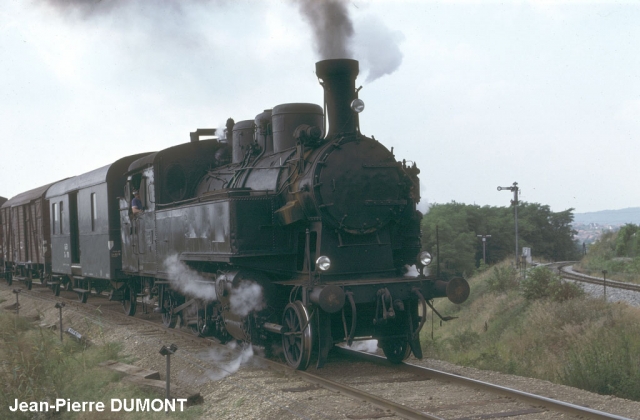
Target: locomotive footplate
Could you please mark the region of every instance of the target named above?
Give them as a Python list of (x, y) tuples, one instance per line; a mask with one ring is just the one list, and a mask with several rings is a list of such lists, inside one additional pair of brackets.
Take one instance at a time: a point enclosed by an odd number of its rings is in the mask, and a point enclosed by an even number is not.
[[(394, 300), (403, 300), (415, 298), (414, 288), (418, 290), (427, 301), (436, 298), (447, 297), (454, 303), (459, 304), (464, 302), (468, 298), (470, 290), (468, 282), (463, 277), (457, 277), (447, 281), (431, 278), (414, 278), (400, 277), (398, 278), (371, 279), (344, 281), (329, 281), (317, 284), (309, 288), (312, 296), (321, 292), (317, 291), (329, 287), (338, 287), (347, 292), (351, 292), (356, 304), (376, 302), (379, 290), (387, 289)], [(299, 281), (289, 281), (285, 282), (276, 282), (277, 284), (293, 286), (301, 285)]]
[[(326, 361), (329, 352), (335, 343), (344, 341), (350, 346), (355, 338), (368, 336), (378, 339), (379, 346), (391, 362), (400, 363), (412, 353), (418, 358), (422, 358), (419, 334), (426, 321), (427, 308), (431, 299), (447, 296), (453, 303), (462, 303), (467, 299), (470, 290), (467, 281), (462, 278), (455, 278), (448, 282), (424, 277), (409, 279), (404, 277), (372, 280), (361, 280), (330, 282), (303, 287), (303, 301), (296, 301), (301, 307), (292, 306), (284, 320), (293, 325), (302, 325), (308, 319), (312, 333), (316, 338), (317, 368), (322, 367)], [(283, 320), (283, 325), (265, 324), (261, 327), (275, 334), (282, 334), (285, 352), (295, 348), (285, 334), (293, 334)], [(291, 351), (290, 358), (295, 358), (295, 365), (305, 366), (308, 354)], [(308, 313), (307, 318), (300, 315), (303, 307)], [(309, 351), (302, 341), (295, 344)]]

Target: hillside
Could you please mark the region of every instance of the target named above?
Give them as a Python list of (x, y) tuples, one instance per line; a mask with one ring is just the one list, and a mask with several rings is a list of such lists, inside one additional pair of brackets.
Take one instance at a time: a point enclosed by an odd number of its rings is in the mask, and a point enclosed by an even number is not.
[(632, 208), (628, 208), (616, 210), (605, 210), (596, 212), (576, 213), (574, 215), (574, 224), (583, 224), (596, 223), (606, 225), (620, 225), (628, 223), (640, 224), (640, 207), (634, 207)]

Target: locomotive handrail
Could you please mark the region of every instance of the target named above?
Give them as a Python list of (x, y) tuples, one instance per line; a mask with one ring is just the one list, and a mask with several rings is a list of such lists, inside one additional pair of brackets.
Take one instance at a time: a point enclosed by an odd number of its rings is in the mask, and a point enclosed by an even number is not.
[(168, 203), (156, 203), (156, 207), (161, 208), (172, 206), (189, 203), (196, 202), (198, 201), (199, 197), (193, 197), (195, 198), (191, 198), (184, 200), (176, 201)]
[[(217, 198), (232, 198), (235, 196), (247, 196), (251, 197), (256, 196), (265, 196), (272, 195), (270, 190), (253, 190), (246, 188), (241, 189), (228, 190), (217, 192), (211, 192), (211, 194), (204, 195), (183, 200), (160, 204), (156, 204), (156, 207), (160, 209), (171, 207), (178, 205), (193, 203), (198, 202), (210, 201)], [(233, 192), (239, 190), (237, 194), (233, 194)], [(242, 194), (240, 193), (248, 193), (249, 194)]]

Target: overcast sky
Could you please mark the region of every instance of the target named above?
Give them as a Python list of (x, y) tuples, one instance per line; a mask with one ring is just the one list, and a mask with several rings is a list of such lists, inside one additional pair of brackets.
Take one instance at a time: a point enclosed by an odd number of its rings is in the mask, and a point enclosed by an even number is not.
[[(351, 1), (345, 4), (354, 28), (351, 46), (354, 58), (361, 60), (360, 95), (367, 106), (361, 116), (361, 131), (394, 148), (397, 159), (415, 160), (421, 170), (423, 201), (442, 203), (453, 201), (482, 205), (508, 205), (511, 194), (495, 188), (519, 182), (523, 200), (550, 205), (555, 212), (572, 207), (581, 212), (640, 206), (640, 152), (640, 6), (639, 2), (473, 1)], [(228, 117), (243, 121), (280, 103), (307, 102), (322, 104), (323, 93), (313, 72), (319, 57), (309, 21), (302, 16), (296, 1), (101, 0), (96, 7), (92, 0), (3, 0), (0, 9), (0, 196), (9, 197), (55, 180), (87, 172), (126, 155), (162, 149), (189, 140), (188, 134), (196, 128), (221, 127)]]

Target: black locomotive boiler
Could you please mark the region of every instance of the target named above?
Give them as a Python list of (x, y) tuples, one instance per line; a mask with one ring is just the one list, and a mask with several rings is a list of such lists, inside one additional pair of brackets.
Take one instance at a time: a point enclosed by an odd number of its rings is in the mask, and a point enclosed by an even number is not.
[[(191, 141), (158, 152), (124, 158), (109, 166), (48, 186), (51, 229), (68, 219), (68, 236), (55, 235), (51, 243), (50, 281), (54, 288), (68, 283), (85, 299), (91, 287), (111, 287), (111, 299), (122, 301), (126, 313), (134, 316), (139, 300), (155, 303), (167, 327), (186, 326), (198, 334), (217, 336), (221, 341), (240, 340), (272, 349), (276, 343), (290, 365), (300, 370), (308, 367), (314, 354), (320, 368), (335, 343), (375, 338), (390, 361), (400, 362), (411, 354), (422, 357), (419, 335), (430, 299), (446, 297), (458, 304), (468, 297), (469, 286), (461, 277), (446, 282), (422, 269), (432, 261), (429, 252), (421, 252), (418, 167), (396, 160), (393, 153), (372, 137), (361, 134), (357, 115), (364, 108), (355, 85), (359, 65), (356, 60), (339, 59), (317, 62), (315, 71), (324, 90), (328, 128), (322, 106), (307, 103), (283, 104), (263, 112), (251, 120), (227, 122), (226, 141), (198, 139), (201, 134), (213, 134), (213, 129), (192, 132)], [(133, 215), (130, 201), (133, 190), (139, 190), (144, 212)], [(407, 267), (416, 265), (419, 270), (413, 277), (407, 276)], [(72, 208), (85, 200), (86, 209)]]

